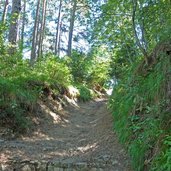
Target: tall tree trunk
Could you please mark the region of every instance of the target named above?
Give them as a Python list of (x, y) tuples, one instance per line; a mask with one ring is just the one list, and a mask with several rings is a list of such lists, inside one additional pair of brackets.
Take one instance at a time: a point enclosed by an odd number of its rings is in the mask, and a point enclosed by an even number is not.
[(15, 45), (17, 45), (18, 31), (18, 20), (20, 15), (21, 7), (21, 0), (13, 0), (12, 7), (11, 19), (9, 33), (9, 41), (10, 45), (9, 52), (11, 54), (15, 52), (17, 46)]
[(37, 38), (38, 32), (39, 18), (38, 20), (39, 16), (39, 12), (40, 4), (40, 0), (37, 1), (37, 6), (35, 19), (33, 32), (32, 45), (31, 54), (31, 58), (30, 62), (32, 66), (35, 62), (36, 60), (36, 48)]
[(23, 51), (24, 45), (24, 34), (25, 28), (26, 14), (26, 0), (24, 0), (23, 14), (22, 19), (22, 25), (21, 38), (21, 51)]
[(6, 20), (7, 13), (9, 4), (9, 1), (7, 0), (5, 0), (3, 13), (2, 18), (2, 23), (4, 24)]
[(45, 11), (44, 18), (42, 32), (42, 37), (40, 49), (41, 48), (40, 50), (42, 56), (43, 54), (43, 44), (45, 33), (46, 20), (46, 16), (47, 12), (48, 1), (46, 0), (45, 5)]
[(58, 56), (60, 56), (60, 49), (61, 43), (62, 31), (61, 32), (62, 25), (62, 21), (61, 19), (60, 27), (59, 31), (60, 30), (59, 34), (58, 47)]
[(69, 31), (68, 46), (67, 54), (70, 58), (72, 51), (72, 43), (73, 33), (75, 18), (75, 16), (77, 4), (77, 0), (73, 0), (74, 4), (73, 3), (73, 8), (71, 12), (70, 24)]
[(47, 0), (43, 0), (42, 13), (42, 18), (40, 32), (39, 36), (38, 51), (38, 57), (42, 56), (43, 52), (42, 46), (43, 46), (44, 33), (45, 29), (46, 18), (47, 6)]
[(59, 39), (60, 35), (61, 21), (61, 16), (62, 4), (62, 0), (60, 0), (59, 8), (58, 15), (58, 20), (57, 24), (56, 33), (55, 48), (55, 54), (58, 55), (59, 55)]

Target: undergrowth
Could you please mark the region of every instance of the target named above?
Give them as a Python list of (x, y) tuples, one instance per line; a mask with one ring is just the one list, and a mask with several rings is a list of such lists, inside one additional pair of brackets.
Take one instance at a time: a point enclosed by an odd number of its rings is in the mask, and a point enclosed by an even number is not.
[[(79, 93), (78, 98), (83, 101), (87, 101), (93, 99), (96, 93), (92, 90), (96, 84), (102, 87), (107, 78), (105, 77), (108, 73), (107, 72), (103, 75), (99, 69), (95, 73), (96, 69), (101, 67), (98, 63), (97, 66), (90, 64), (90, 59), (86, 61), (87, 57), (78, 54), (70, 59), (60, 58), (51, 54), (44, 55), (43, 57), (37, 60), (34, 66), (30, 66), (29, 60), (23, 59), (21, 53), (17, 52), (11, 56), (8, 54), (6, 48), (0, 56), (0, 124), (7, 126), (11, 128), (15, 131), (21, 131), (27, 130), (31, 126), (31, 122), (29, 114), (35, 112), (38, 99), (42, 98), (46, 98), (50, 96), (53, 98), (58, 98), (65, 94), (71, 94), (65, 91), (69, 91), (68, 87), (74, 85), (78, 89)], [(89, 84), (88, 77), (89, 79), (91, 74), (91, 84)], [(105, 64), (103, 70), (107, 67)], [(84, 62), (82, 61), (84, 58)]]
[(77, 84), (76, 86), (79, 91), (80, 95), (79, 96), (79, 100), (80, 100), (85, 102), (86, 101), (92, 100), (91, 99), (95, 98), (95, 92), (89, 88), (85, 85), (81, 85)]
[(0, 56), (0, 112), (1, 110), (0, 118), (2, 123), (12, 127), (13, 130), (22, 131), (26, 129), (30, 126), (29, 121), (28, 113), (33, 110), (39, 97), (40, 97), (45, 93), (46, 89), (51, 89), (50, 91), (55, 92), (53, 93), (59, 94), (60, 90), (60, 87), (65, 87), (71, 83), (72, 79), (69, 68), (61, 62), (58, 61), (57, 58), (51, 57), (43, 59), (36, 63), (34, 67), (31, 68), (28, 61), (6, 55), (2, 55), (4, 56)]
[(118, 134), (120, 140), (124, 145), (125, 143), (131, 157), (133, 166), (136, 171), (150, 170), (157, 171), (171, 171), (171, 136), (170, 131), (171, 127), (170, 124), (171, 120), (170, 111), (170, 103), (169, 92), (168, 88), (170, 85), (170, 77), (171, 67), (170, 56), (166, 55), (160, 54), (157, 63), (147, 68), (145, 73), (137, 70), (137, 66), (141, 64), (137, 64), (130, 69), (125, 72), (125, 76), (123, 80), (118, 83), (114, 88), (109, 104), (112, 111), (113, 111), (114, 121), (115, 122), (114, 126)]

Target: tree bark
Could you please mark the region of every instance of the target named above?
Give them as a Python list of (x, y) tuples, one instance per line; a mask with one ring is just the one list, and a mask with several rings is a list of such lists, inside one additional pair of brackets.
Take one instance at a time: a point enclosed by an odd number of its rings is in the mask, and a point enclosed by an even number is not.
[(40, 0), (38, 0), (37, 5), (36, 13), (34, 25), (33, 36), (32, 42), (31, 57), (30, 62), (32, 66), (35, 62), (36, 60), (36, 44), (38, 32), (38, 25), (39, 21), (38, 20), (39, 14)]
[(60, 28), (59, 36), (58, 45), (58, 56), (60, 56), (60, 52), (61, 40), (62, 34), (61, 30), (62, 26), (62, 21), (61, 19)]
[(6, 20), (7, 13), (9, 4), (9, 2), (10, 1), (6, 0), (4, 4), (4, 8), (2, 18), (2, 23), (4, 24)]
[(59, 55), (59, 40), (60, 42), (59, 38), (60, 40), (60, 35), (61, 21), (61, 16), (62, 4), (62, 0), (60, 0), (59, 8), (58, 15), (58, 20), (57, 24), (56, 33), (55, 48), (55, 54), (58, 55)]
[(43, 53), (43, 47), (42, 49), (44, 36), (45, 27), (46, 19), (47, 5), (47, 0), (43, 0), (42, 15), (42, 20), (41, 25), (39, 38), (38, 49), (38, 57), (41, 57)]
[(77, 4), (77, 0), (73, 0), (74, 4), (73, 3), (73, 8), (71, 12), (71, 16), (70, 23), (69, 31), (68, 46), (67, 54), (70, 58), (72, 51), (72, 45), (73, 31), (74, 28), (75, 16)]
[(18, 32), (18, 20), (20, 15), (21, 7), (21, 0), (13, 0), (12, 7), (11, 19), (9, 33), (9, 39), (8, 39), (10, 44), (9, 53), (12, 54), (14, 53), (17, 47), (16, 44), (17, 46)]
[(22, 19), (22, 25), (21, 38), (21, 51), (23, 51), (24, 45), (24, 34), (25, 28), (26, 14), (26, 0), (24, 0), (23, 14)]

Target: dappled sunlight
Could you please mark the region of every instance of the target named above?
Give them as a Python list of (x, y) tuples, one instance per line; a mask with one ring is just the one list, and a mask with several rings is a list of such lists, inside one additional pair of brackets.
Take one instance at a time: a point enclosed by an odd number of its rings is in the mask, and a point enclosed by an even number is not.
[(52, 151), (54, 152), (49, 152), (48, 156), (51, 157), (49, 156), (53, 157), (56, 156), (60, 157), (64, 157), (68, 156), (68, 152), (66, 151), (58, 152), (60, 151)]
[(12, 150), (3, 150), (3, 152), (0, 152), (0, 164), (9, 162), (13, 160), (17, 160), (19, 158), (27, 158), (30, 156), (26, 156), (28, 155), (21, 149), (16, 148), (18, 149), (15, 150), (15, 154)]
[(112, 95), (113, 89), (108, 89), (107, 92), (108, 95)]
[(84, 153), (90, 150), (93, 151), (97, 148), (98, 148), (98, 144), (96, 143), (92, 144), (88, 144), (84, 146), (78, 147), (77, 150), (78, 150), (83, 153)]
[(4, 163), (8, 160), (10, 156), (9, 151), (5, 151), (7, 152), (0, 153), (0, 160), (3, 164)]
[(69, 105), (76, 107), (79, 109), (79, 107), (76, 100), (73, 99), (75, 98), (70, 98), (65, 95), (63, 97), (67, 102)]
[(8, 161), (15, 160), (19, 162), (24, 160), (27, 161), (37, 160), (38, 161), (62, 161), (66, 162), (89, 161), (94, 158), (98, 160), (99, 157), (107, 156), (107, 160), (111, 158), (110, 156), (117, 155), (117, 157), (122, 155), (120, 148), (117, 143), (110, 125), (112, 125), (111, 117), (106, 110), (106, 104), (105, 100), (96, 99), (98, 100), (83, 103), (79, 103), (80, 111), (77, 107), (69, 106), (59, 112), (53, 111), (45, 102), (41, 107), (41, 112), (37, 115), (46, 115), (41, 117), (45, 118), (40, 121), (35, 130), (30, 135), (26, 135), (15, 140), (6, 140), (7, 148), (5, 144), (0, 144), (0, 147), (2, 150), (1, 154), (3, 154), (1, 158)]
[(60, 124), (65, 125), (62, 123), (68, 124), (69, 122), (69, 120), (64, 117), (66, 117), (66, 113), (65, 112), (61, 112), (62, 110), (59, 111), (58, 108), (54, 107), (57, 105), (52, 104), (55, 102), (52, 100), (48, 100), (48, 102), (44, 103), (46, 102), (42, 103), (44, 102), (40, 102), (40, 106), (43, 114), (44, 113), (45, 113), (47, 117), (47, 119), (48, 119), (50, 115), (50, 117), (52, 120), (53, 124)]
[[(54, 121), (52, 122), (57, 123), (63, 122), (62, 121), (61, 117), (55, 113), (51, 111), (49, 111), (50, 116), (52, 116), (52, 117)], [(64, 121), (66, 122), (64, 123), (69, 123), (69, 121), (65, 119), (63, 121)]]
[(32, 135), (32, 138), (28, 137), (24, 137), (21, 139), (27, 142), (36, 142), (34, 141), (40, 139), (43, 140), (51, 140), (55, 139), (52, 137), (48, 137), (50, 136), (44, 133), (40, 130), (36, 130), (38, 131), (34, 131)]
[(55, 151), (49, 152), (49, 156), (59, 156), (63, 157), (72, 156), (78, 156), (82, 154), (84, 154), (95, 151), (99, 146), (98, 147), (98, 143), (95, 143), (91, 144), (86, 144), (83, 146), (76, 147), (76, 146), (73, 148), (65, 148), (67, 149), (60, 151), (62, 150), (58, 151)]

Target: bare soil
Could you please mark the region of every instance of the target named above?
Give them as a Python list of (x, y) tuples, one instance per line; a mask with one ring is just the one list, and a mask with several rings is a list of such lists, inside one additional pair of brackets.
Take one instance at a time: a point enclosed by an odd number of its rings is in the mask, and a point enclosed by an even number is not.
[(2, 129), (0, 129), (1, 133), (0, 138), (0, 164), (6, 165), (14, 161), (26, 161), (33, 160), (53, 162), (58, 161), (67, 163), (84, 163), (104, 166), (103, 170), (110, 171), (131, 171), (129, 159), (125, 152), (123, 148), (118, 142), (117, 136), (113, 129), (113, 120), (112, 115), (107, 109), (107, 101), (104, 99), (100, 99), (84, 103), (79, 103), (74, 105), (70, 105), (59, 111), (53, 102), (41, 102), (39, 108), (40, 108), (33, 118), (32, 118), (35, 124), (35, 129), (30, 133), (26, 135), (15, 138), (4, 138)]

